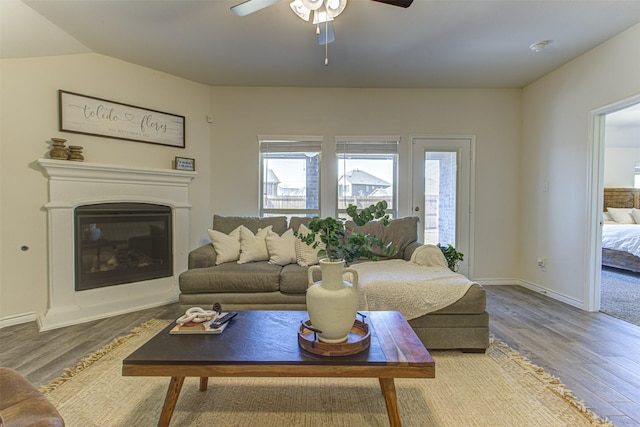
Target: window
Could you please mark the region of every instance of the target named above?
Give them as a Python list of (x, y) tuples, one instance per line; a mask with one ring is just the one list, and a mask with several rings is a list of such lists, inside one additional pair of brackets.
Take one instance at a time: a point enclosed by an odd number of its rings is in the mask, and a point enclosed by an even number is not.
[(261, 178), (260, 205), (260, 216), (320, 216), (320, 167), (321, 137), (259, 137)]
[(337, 190), (338, 200), (337, 207), (339, 216), (345, 216), (347, 207), (351, 204), (355, 205), (359, 208), (364, 208), (383, 200), (388, 204), (387, 212), (392, 216), (396, 215), (398, 145), (400, 137), (359, 137), (355, 138), (337, 137), (336, 142), (336, 149), (338, 160), (338, 185)]

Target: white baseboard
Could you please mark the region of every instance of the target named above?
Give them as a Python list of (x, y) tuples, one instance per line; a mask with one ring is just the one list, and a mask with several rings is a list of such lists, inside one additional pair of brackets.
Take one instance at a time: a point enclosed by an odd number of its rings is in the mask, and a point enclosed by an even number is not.
[(17, 315), (10, 316), (0, 319), (0, 329), (10, 326), (31, 322), (37, 320), (37, 315), (34, 311), (30, 313), (26, 313)]
[(483, 286), (487, 286), (496, 285), (504, 286), (519, 285), (520, 282), (519, 279), (510, 278), (502, 279), (481, 278), (479, 279), (473, 279), (474, 282), (478, 283)]
[(150, 298), (146, 301), (138, 299), (131, 299), (126, 305), (122, 303), (108, 303), (98, 306), (86, 307), (73, 311), (53, 313), (48, 312), (46, 315), (37, 317), (38, 327), (40, 332), (102, 319), (165, 305), (177, 302), (179, 297), (170, 294), (163, 297)]
[(526, 288), (538, 293), (545, 295), (554, 299), (575, 307), (584, 310), (584, 302), (580, 300), (574, 298), (548, 289), (544, 287), (523, 280), (519, 280), (519, 285)]

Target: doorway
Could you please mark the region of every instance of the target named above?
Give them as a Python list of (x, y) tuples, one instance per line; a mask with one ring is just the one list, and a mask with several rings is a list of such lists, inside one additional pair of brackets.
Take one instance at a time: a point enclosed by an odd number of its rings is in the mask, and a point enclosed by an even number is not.
[(634, 252), (630, 243), (635, 239), (631, 234), (640, 228), (640, 224), (620, 224), (621, 219), (611, 217), (609, 208), (629, 209), (639, 208), (633, 200), (611, 207), (618, 201), (610, 194), (634, 194), (640, 186), (640, 95), (593, 111), (593, 135), (594, 139), (591, 172), (591, 188), (592, 240), (590, 246), (591, 270), (589, 284), (586, 297), (587, 309), (591, 311), (600, 311), (636, 324), (640, 324), (640, 301), (638, 297), (640, 286), (640, 275), (632, 271), (637, 268), (629, 252)]
[(472, 207), (473, 193), (472, 189), (474, 136), (414, 136), (412, 140), (412, 204), (414, 215), (418, 216), (421, 224), (418, 237), (420, 242), (432, 244), (452, 245), (464, 255), (464, 260), (460, 263), (458, 272), (471, 278), (473, 265), (472, 242)]

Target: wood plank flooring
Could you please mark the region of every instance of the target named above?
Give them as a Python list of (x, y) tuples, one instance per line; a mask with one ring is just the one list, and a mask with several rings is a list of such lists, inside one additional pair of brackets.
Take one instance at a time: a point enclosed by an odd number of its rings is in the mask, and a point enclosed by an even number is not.
[(602, 313), (589, 313), (518, 286), (487, 286), (490, 327), (493, 334), (549, 373), (557, 377), (598, 415), (609, 418), (616, 426), (640, 426), (640, 327), (636, 326)]
[[(601, 416), (608, 417), (617, 426), (640, 426), (640, 328), (602, 313), (589, 313), (518, 286), (486, 286), (488, 297), (487, 303), (492, 333), (551, 374), (560, 378), (570, 390)], [(17, 370), (36, 386), (44, 384), (59, 376), (64, 370), (117, 337), (125, 334), (141, 323), (152, 318), (173, 320), (183, 314), (184, 307), (174, 304), (83, 324), (39, 333), (34, 322), (0, 329), (0, 366), (7, 366)]]

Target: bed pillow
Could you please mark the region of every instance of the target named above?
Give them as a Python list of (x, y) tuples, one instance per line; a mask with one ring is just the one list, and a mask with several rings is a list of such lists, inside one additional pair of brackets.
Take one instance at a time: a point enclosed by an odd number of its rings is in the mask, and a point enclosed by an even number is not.
[(269, 256), (269, 263), (282, 266), (297, 262), (295, 244), (297, 240), (293, 233), (293, 229), (289, 229), (280, 236), (276, 233), (272, 231), (268, 232), (265, 240)]
[(633, 218), (635, 223), (640, 224), (640, 209), (633, 208), (632, 211), (632, 218)]
[(606, 224), (614, 224), (616, 223), (608, 212), (603, 212), (603, 223)]
[[(317, 255), (318, 251), (324, 248), (324, 244), (320, 242), (320, 238), (317, 234), (315, 240), (319, 242), (319, 246), (315, 249), (297, 238), (295, 242), (296, 258), (297, 264), (304, 267), (314, 265), (319, 263), (319, 259)], [(309, 229), (303, 224), (299, 225), (298, 233), (304, 235), (309, 234)]]
[(614, 208), (608, 207), (607, 210), (610, 215), (615, 222), (621, 224), (632, 224), (636, 223), (632, 215), (632, 208)]
[(240, 230), (243, 226), (239, 226), (228, 234), (223, 233), (219, 231), (209, 229), (208, 232), (213, 246), (216, 253), (216, 258), (215, 265), (219, 265), (223, 263), (238, 261), (240, 254)]
[(259, 229), (255, 235), (247, 228), (243, 226), (240, 230), (240, 254), (237, 263), (241, 264), (258, 261), (265, 261), (269, 259), (269, 256), (266, 243), (266, 235), (274, 228), (270, 225), (267, 227)]

